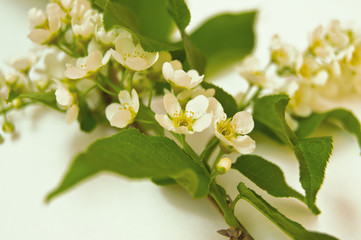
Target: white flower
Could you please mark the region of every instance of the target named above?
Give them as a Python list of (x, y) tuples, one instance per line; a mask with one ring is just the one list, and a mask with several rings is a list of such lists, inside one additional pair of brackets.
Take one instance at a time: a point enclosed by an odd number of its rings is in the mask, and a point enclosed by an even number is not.
[(278, 35), (276, 35), (272, 38), (271, 47), (270, 45), (271, 56), (271, 60), (276, 63), (280, 65), (281, 67), (288, 66), (292, 66), (295, 62), (297, 54), (297, 52), (295, 48), (287, 44), (284, 44), (280, 39)]
[(341, 28), (340, 27), (340, 22), (337, 20), (332, 20), (330, 28), (326, 35), (327, 38), (331, 45), (337, 48), (341, 49), (345, 48), (348, 44), (349, 42), (349, 38), (346, 33), (342, 32)]
[(329, 77), (329, 74), (326, 69), (323, 69), (323, 66), (318, 63), (315, 58), (311, 57), (305, 57), (299, 60), (296, 67), (296, 70), (301, 77), (302, 77), (306, 84), (311, 84), (315, 85), (322, 86), (326, 84)]
[(79, 58), (76, 63), (75, 67), (69, 64), (68, 63), (67, 68), (64, 74), (67, 78), (72, 79), (79, 79), (84, 77), (97, 71), (101, 66), (106, 64), (109, 60), (110, 56), (110, 52), (109, 51), (105, 54), (104, 58), (99, 50), (96, 50), (89, 54), (89, 56), (84, 58)]
[(34, 82), (42, 81), (47, 82), (53, 79), (64, 79), (64, 74), (66, 63), (72, 60), (68, 55), (61, 51), (55, 48), (50, 48), (38, 48), (34, 49), (37, 55), (37, 59), (31, 67), (29, 71), (29, 75), (30, 79)]
[(322, 26), (318, 26), (314, 31), (312, 35), (312, 38), (311, 43), (309, 48), (310, 52), (319, 57), (327, 61), (334, 59), (335, 54), (333, 48), (326, 42), (324, 37), (325, 35), (324, 30)]
[[(85, 15), (86, 12), (90, 9), (91, 9), (91, 5), (90, 1), (86, 0), (74, 0), (70, 2), (72, 3), (64, 3), (68, 6), (70, 6), (69, 9), (70, 10), (69, 15), (74, 19), (78, 19)], [(62, 0), (62, 2), (65, 2), (67, 0)]]
[(73, 104), (73, 100), (74, 100), (73, 96), (68, 89), (64, 86), (59, 86), (55, 92), (56, 98), (56, 99), (59, 104), (63, 106), (69, 106)]
[(130, 37), (123, 37), (117, 39), (115, 43), (115, 49), (110, 49), (112, 55), (115, 60), (127, 68), (136, 71), (141, 71), (147, 69), (153, 65), (157, 61), (158, 57), (158, 53), (153, 53), (144, 51), (140, 44), (135, 45)]
[(69, 124), (73, 123), (77, 118), (79, 111), (78, 105), (74, 104), (74, 98), (73, 96), (68, 89), (68, 88), (63, 85), (60, 85), (55, 92), (57, 102), (61, 105), (68, 109), (66, 115), (66, 122)]
[(71, 24), (72, 22), (72, 29), (75, 36), (81, 36), (86, 39), (88, 39), (91, 35), (95, 33), (96, 27), (96, 25), (101, 23), (101, 17), (100, 15), (97, 11), (90, 9), (86, 11), (84, 15), (79, 18), (73, 18)]
[(169, 82), (177, 87), (188, 89), (190, 89), (194, 88), (203, 81), (204, 75), (200, 76), (199, 75), (197, 71), (192, 69), (187, 72), (186, 72), (182, 69), (182, 65), (179, 61), (175, 60), (176, 61), (169, 62), (165, 62), (163, 65), (162, 70), (164, 78)]
[(129, 92), (127, 90), (123, 90), (119, 92), (118, 97), (120, 104), (116, 103), (113, 103), (107, 106), (105, 110), (105, 114), (111, 125), (112, 126), (120, 128), (123, 128), (132, 123), (137, 114), (139, 110), (139, 100), (137, 92), (133, 89), (132, 91), (132, 95), (130, 96)]
[(38, 26), (44, 24), (46, 20), (46, 16), (44, 12), (42, 10), (35, 8), (31, 8), (28, 12), (28, 17), (31, 29)]
[(206, 112), (209, 104), (209, 100), (204, 96), (200, 95), (188, 102), (184, 111), (181, 107), (176, 97), (173, 94), (169, 93), (164, 96), (163, 100), (165, 108), (167, 115), (163, 114), (156, 114), (155, 118), (161, 126), (170, 131), (181, 134), (192, 134), (195, 132), (200, 132), (210, 126), (212, 119), (212, 115)]
[(13, 57), (10, 61), (11, 66), (14, 68), (19, 71), (26, 71), (30, 68), (32, 64), (32, 60), (28, 57)]
[(212, 112), (212, 113), (215, 118), (212, 125), (216, 137), (219, 138), (224, 146), (228, 146), (235, 149), (238, 152), (242, 154), (249, 154), (253, 152), (255, 148), (255, 141), (246, 134), (250, 133), (254, 126), (254, 122), (251, 113), (244, 111), (239, 112), (234, 115), (233, 118), (227, 118), (227, 115), (223, 111), (221, 104), (217, 101), (212, 101), (211, 105), (208, 111)]
[(258, 59), (254, 57), (247, 57), (242, 63), (242, 64), (239, 69), (239, 72), (242, 77), (252, 84), (254, 84), (260, 86), (264, 86), (266, 82), (266, 75), (264, 71), (262, 70)]
[(100, 26), (95, 33), (95, 35), (96, 39), (106, 45), (112, 44), (115, 39), (116, 39), (117, 35), (117, 33), (115, 29), (113, 29), (109, 31), (105, 31), (105, 30), (103, 26)]
[[(32, 29), (30, 33), (28, 34), (28, 38), (35, 43), (40, 44), (44, 43), (48, 41), (57, 33), (61, 26), (62, 20), (65, 17), (64, 13), (58, 4), (54, 3), (50, 3), (52, 4), (48, 4), (46, 12), (47, 14), (47, 25), (43, 26), (40, 28), (36, 28)], [(34, 19), (34, 24), (41, 21), (41, 17), (34, 15), (35, 13), (30, 13), (32, 14), (30, 17)], [(35, 18), (39, 18), (40, 19), (35, 19)]]

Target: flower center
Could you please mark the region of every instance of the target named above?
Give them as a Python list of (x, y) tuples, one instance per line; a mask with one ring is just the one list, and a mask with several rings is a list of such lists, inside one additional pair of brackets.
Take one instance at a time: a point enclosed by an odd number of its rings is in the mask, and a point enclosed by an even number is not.
[(188, 130), (192, 130), (192, 125), (194, 121), (193, 118), (194, 112), (190, 111), (181, 110), (180, 112), (176, 111), (173, 115), (172, 117), (172, 121), (175, 127), (179, 127), (184, 126), (188, 128)]
[(218, 122), (217, 123), (217, 131), (227, 138), (231, 138), (237, 135), (237, 133), (235, 129), (235, 126), (231, 123), (232, 119), (232, 118), (225, 118)]

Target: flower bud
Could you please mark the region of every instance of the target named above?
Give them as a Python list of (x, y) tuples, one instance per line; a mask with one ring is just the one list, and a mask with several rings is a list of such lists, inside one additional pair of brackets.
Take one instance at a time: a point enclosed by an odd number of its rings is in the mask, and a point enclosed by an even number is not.
[(216, 169), (219, 174), (223, 174), (225, 173), (231, 168), (232, 162), (230, 158), (226, 157), (227, 158), (221, 158), (216, 167)]
[(14, 99), (11, 103), (11, 104), (14, 108), (19, 109), (20, 108), (22, 104), (22, 100), (19, 98)]
[(3, 124), (2, 129), (3, 131), (7, 133), (13, 133), (15, 129), (14, 125), (10, 122), (7, 121)]
[(2, 135), (0, 135), (0, 143), (1, 145), (4, 141), (4, 139)]

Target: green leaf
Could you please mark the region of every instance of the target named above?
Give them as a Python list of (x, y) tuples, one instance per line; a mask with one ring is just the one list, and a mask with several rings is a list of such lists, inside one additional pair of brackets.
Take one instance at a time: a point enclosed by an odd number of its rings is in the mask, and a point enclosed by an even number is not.
[(183, 37), (184, 47), (188, 62), (190, 68), (197, 70), (199, 74), (204, 74), (206, 67), (206, 59), (204, 56), (192, 42), (188, 35), (184, 33), (182, 36)]
[(258, 99), (256, 99), (254, 107), (253, 117), (254, 117), (256, 123), (259, 122), (265, 127), (269, 129), (278, 139), (285, 143), (292, 144), (292, 142), (296, 142), (297, 138), (295, 134), (290, 130), (286, 123), (285, 118), (285, 108), (288, 104), (289, 98), (287, 95), (271, 95)]
[[(284, 175), (281, 169), (276, 165), (270, 162), (259, 156), (255, 155), (243, 155), (238, 157), (236, 162), (232, 166), (232, 168), (237, 170), (244, 175), (249, 179), (254, 182), (257, 186), (266, 191), (271, 195), (277, 197), (293, 197), (300, 200), (300, 201), (305, 202), (305, 197), (300, 193), (288, 186), (285, 180)], [(319, 214), (320, 212), (315, 205), (312, 210), (315, 214)]]
[(97, 122), (94, 115), (89, 108), (87, 103), (85, 99), (83, 98), (79, 98), (79, 102), (78, 104), (79, 110), (78, 117), (77, 119), (80, 125), (80, 129), (85, 132), (91, 132), (96, 127), (97, 123)]
[(316, 195), (322, 184), (324, 178), (324, 174), (327, 163), (332, 151), (332, 138), (330, 137), (303, 139), (299, 139), (296, 135), (288, 126), (285, 119), (285, 109), (288, 103), (289, 99), (287, 95), (269, 95), (255, 101), (253, 116), (256, 123), (259, 122), (283, 142), (288, 144), (293, 151), (299, 162), (300, 166), (300, 182), (306, 193), (306, 202), (310, 209), (312, 208), (316, 199)]
[(55, 91), (50, 91), (52, 92), (46, 92), (32, 93), (28, 93), (18, 94), (14, 92), (10, 92), (8, 101), (10, 102), (16, 98), (30, 99), (30, 100), (44, 104), (54, 109), (59, 111), (63, 111), (58, 107), (55, 94)]
[(173, 19), (180, 31), (183, 33), (185, 29), (188, 25), (190, 21), (191, 17), (189, 10), (184, 0), (167, 0), (167, 10), (169, 14)]
[(361, 146), (361, 126), (359, 121), (352, 112), (345, 109), (335, 109), (330, 111), (322, 113), (315, 113), (310, 116), (306, 118), (298, 118), (299, 126), (296, 131), (296, 135), (301, 138), (307, 137), (312, 134), (321, 123), (325, 120), (337, 121), (337, 123), (340, 123), (344, 129), (353, 134), (357, 137), (360, 148)]
[(151, 181), (157, 185), (159, 186), (163, 186), (174, 185), (178, 183), (173, 179), (171, 178), (152, 178)]
[(140, 127), (144, 130), (149, 131), (149, 130), (154, 131), (155, 134), (158, 135), (164, 135), (164, 130), (155, 119), (155, 114), (150, 108), (146, 106), (142, 103), (140, 103), (140, 106), (139, 111), (135, 119), (135, 120)]
[(102, 171), (110, 171), (127, 177), (140, 179), (145, 178), (161, 179), (172, 178), (179, 184), (190, 192), (193, 197), (198, 198), (205, 196), (208, 192), (210, 181), (208, 174), (194, 161), (172, 140), (168, 138), (159, 136), (149, 136), (142, 134), (136, 129), (125, 129), (110, 137), (99, 140), (93, 143), (86, 152), (77, 156), (59, 186), (47, 196), (47, 202), (60, 194), (68, 190), (80, 182)]
[(91, 1), (93, 5), (94, 8), (94, 6), (96, 7), (100, 9), (100, 10), (104, 10), (106, 7), (109, 1), (110, 0), (91, 0)]
[(294, 149), (297, 158), (298, 158), (300, 165), (300, 181), (302, 185), (306, 192), (306, 201), (308, 206), (312, 206), (316, 199), (316, 195), (321, 186), (323, 182), (326, 167), (333, 148), (332, 143), (332, 137), (322, 137), (320, 138), (300, 139)]
[(201, 83), (201, 84), (203, 88), (208, 89), (212, 88), (215, 89), (215, 93), (214, 97), (220, 102), (223, 107), (224, 111), (227, 115), (229, 117), (234, 116), (235, 113), (237, 113), (237, 104), (233, 96), (228, 93), (224, 90), (222, 88), (210, 83), (204, 82)]
[(173, 22), (166, 10), (165, 5), (167, 0), (110, 0), (104, 11), (104, 25), (107, 30), (118, 27), (125, 28), (134, 34), (146, 51), (168, 51), (180, 49), (182, 48), (181, 44), (175, 44), (170, 41), (170, 36), (174, 28)]
[(256, 15), (255, 11), (250, 12), (233, 14), (224, 14), (216, 16), (207, 21), (190, 35), (193, 44), (205, 57), (207, 64), (205, 72), (208, 76), (216, 73), (225, 68), (240, 61), (253, 50), (255, 37), (253, 29)]
[(289, 236), (293, 239), (298, 240), (336, 240), (337, 238), (331, 236), (326, 234), (315, 232), (307, 231), (303, 226), (296, 222), (291, 220), (277, 210), (268, 203), (260, 196), (250, 189), (245, 186), (244, 183), (240, 183), (237, 187), (241, 198), (246, 200), (254, 206), (276, 225), (282, 230)]

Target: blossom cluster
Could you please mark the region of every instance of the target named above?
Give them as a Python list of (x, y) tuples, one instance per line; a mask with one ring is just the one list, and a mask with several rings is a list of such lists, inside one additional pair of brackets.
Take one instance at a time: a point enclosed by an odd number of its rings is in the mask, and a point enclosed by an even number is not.
[(361, 93), (361, 39), (350, 29), (342, 28), (339, 21), (333, 20), (328, 28), (319, 26), (313, 31), (310, 42), (305, 51), (301, 52), (292, 46), (283, 42), (277, 35), (273, 37), (270, 48), (270, 62), (264, 70), (260, 65), (259, 60), (255, 57), (250, 57), (245, 59), (240, 69), (240, 75), (253, 85), (258, 86), (263, 89), (270, 89), (272, 93), (287, 93), (290, 97), (290, 102), (288, 108), (288, 115), (289, 123), (295, 127), (294, 121), (289, 117), (291, 114), (296, 116), (307, 117), (313, 112), (325, 111), (329, 103), (333, 99), (344, 96)]
[[(148, 99), (149, 107), (158, 82), (164, 82), (168, 84), (169, 88), (163, 90), (165, 93), (163, 99), (165, 112), (155, 114), (155, 120), (165, 129), (176, 134), (185, 135), (201, 132), (208, 128), (212, 128), (215, 136), (219, 139), (223, 148), (226, 152), (237, 151), (242, 154), (251, 153), (255, 147), (255, 142), (247, 135), (253, 128), (253, 121), (252, 116), (249, 112), (241, 111), (234, 116), (227, 117), (222, 106), (214, 96), (215, 89), (205, 89), (200, 86), (205, 77), (193, 69), (184, 70), (181, 61), (173, 60), (170, 52), (151, 52), (145, 51), (139, 42), (133, 38), (131, 33), (121, 28), (106, 30), (103, 24), (103, 14), (92, 8), (89, 0), (54, 0), (46, 6), (45, 11), (35, 8), (30, 9), (28, 15), (31, 29), (28, 38), (36, 45), (30, 57), (22, 57), (11, 62), (15, 72), (6, 77), (0, 76), (0, 100), (2, 104), (1, 109), (5, 112), (7, 105), (9, 109), (25, 106), (28, 102), (17, 97), (23, 93), (54, 93), (57, 106), (60, 110), (66, 111), (66, 122), (70, 124), (76, 121), (83, 110), (85, 100), (86, 108), (95, 115), (104, 115), (111, 127), (124, 128), (135, 122), (141, 105)], [(13, 129), (4, 112), (5, 118), (4, 131)], [(7, 101), (12, 98), (12, 102)]]

